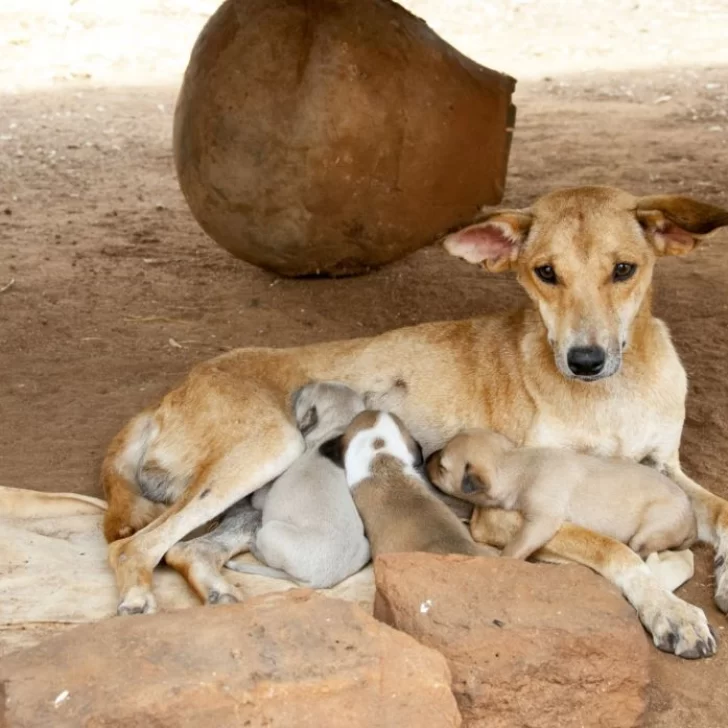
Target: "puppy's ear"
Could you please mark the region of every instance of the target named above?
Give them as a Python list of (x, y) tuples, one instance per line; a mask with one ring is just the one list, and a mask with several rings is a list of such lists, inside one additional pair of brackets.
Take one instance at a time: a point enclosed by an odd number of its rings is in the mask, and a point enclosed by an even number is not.
[(715, 206), (703, 203), (687, 197), (671, 195), (638, 198), (635, 216), (659, 255), (683, 255), (691, 252), (702, 238), (716, 229), (728, 225), (728, 211)]
[(298, 423), (299, 429), (304, 436), (317, 426), (319, 419), (317, 408), (315, 404), (306, 411)]
[(443, 244), (448, 253), (474, 264), (480, 264), (490, 272), (500, 272), (512, 267), (516, 262), (522, 245), (526, 239), (533, 220), (531, 213), (526, 210), (505, 210), (491, 213), (483, 220), (450, 234), (444, 239)]
[(336, 465), (342, 468), (344, 467), (343, 448), (343, 435), (340, 435), (321, 444), (319, 448), (319, 453), (330, 460)]
[(297, 411), (299, 400), (302, 394), (305, 387), (300, 387), (294, 391), (291, 395), (291, 407), (295, 414), (296, 410)]
[(302, 423), (311, 407), (314, 400), (312, 396), (312, 382), (295, 390), (291, 395), (290, 402), (293, 415), (299, 429), (302, 429)]
[(480, 479), (472, 472), (467, 470), (467, 463), (466, 465), (466, 470), (461, 483), (461, 492), (464, 494), (473, 494), (484, 490), (484, 485)]

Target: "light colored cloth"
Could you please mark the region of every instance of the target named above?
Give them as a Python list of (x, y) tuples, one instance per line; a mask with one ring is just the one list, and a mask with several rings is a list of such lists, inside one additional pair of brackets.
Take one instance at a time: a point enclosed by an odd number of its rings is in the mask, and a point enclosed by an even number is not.
[[(102, 520), (106, 505), (104, 501), (86, 496), (64, 493), (43, 493), (0, 486), (0, 657), (18, 649), (34, 645), (47, 638), (80, 624), (105, 619), (115, 615), (118, 596), (113, 574), (107, 562), (107, 546), (102, 533)], [(154, 589), (160, 611), (180, 609), (201, 604), (182, 577), (169, 568), (161, 566), (154, 573)], [(372, 565), (333, 588), (322, 593), (359, 603), (366, 611), (371, 611), (374, 593)], [(224, 576), (249, 596), (295, 588), (292, 582), (241, 574), (224, 569)], [(247, 554), (241, 559), (253, 561)], [(214, 607), (210, 607), (212, 619)]]
[[(96, 498), (68, 493), (43, 493), (0, 486), (0, 658), (18, 649), (31, 646), (79, 624), (101, 620), (115, 616), (118, 597), (113, 574), (107, 562), (107, 547), (101, 530), (106, 503)], [(201, 604), (181, 576), (163, 565), (154, 571), (154, 588), (160, 610), (175, 610)], [(646, 562), (666, 588), (673, 590), (693, 574), (692, 553), (685, 551), (652, 555)], [(330, 590), (322, 590), (325, 594), (359, 603), (366, 611), (371, 612), (374, 594), (372, 565)], [(240, 574), (224, 569), (224, 576), (249, 596), (295, 588), (292, 582), (259, 576)], [(256, 563), (248, 554), (236, 559)]]

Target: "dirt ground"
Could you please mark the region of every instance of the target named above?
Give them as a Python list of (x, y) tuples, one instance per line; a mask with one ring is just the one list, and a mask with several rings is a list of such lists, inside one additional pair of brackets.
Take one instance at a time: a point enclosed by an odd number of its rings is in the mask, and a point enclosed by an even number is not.
[[(284, 346), (375, 333), (414, 322), (458, 318), (512, 307), (525, 299), (513, 280), (485, 275), (431, 247), (368, 277), (344, 280), (284, 281), (234, 259), (207, 239), (192, 218), (176, 185), (171, 152), (171, 123), (177, 87), (191, 44), (216, 2), (133, 0), (124, 3), (7, 0), (0, 11), (0, 467), (2, 485), (98, 494), (97, 471), (106, 444), (127, 418), (176, 383), (192, 364), (233, 347), (252, 345)], [(407, 4), (453, 43), (482, 62), (518, 77), (518, 117), (505, 204), (522, 206), (550, 187), (593, 183), (614, 184), (638, 193), (680, 192), (728, 206), (728, 1), (693, 4), (653, 0), (603, 3), (543, 1), (444, 2), (411, 0)], [(668, 321), (691, 378), (683, 456), (687, 472), (718, 494), (728, 497), (726, 457), (728, 453), (728, 254), (728, 232), (722, 232), (689, 259), (664, 261), (658, 270), (656, 312)], [(699, 571), (683, 595), (706, 609), (724, 643), (718, 658), (693, 664), (657, 654), (649, 726), (722, 726), (728, 706), (728, 636), (726, 618), (712, 608), (708, 549), (698, 550)]]

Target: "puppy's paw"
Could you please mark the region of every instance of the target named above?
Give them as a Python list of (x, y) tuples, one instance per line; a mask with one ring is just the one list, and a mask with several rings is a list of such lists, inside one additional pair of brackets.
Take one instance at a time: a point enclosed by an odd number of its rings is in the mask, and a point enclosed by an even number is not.
[(691, 551), (686, 549), (681, 551), (667, 551), (651, 554), (646, 558), (645, 563), (662, 587), (671, 592), (675, 591), (694, 575), (694, 557)]

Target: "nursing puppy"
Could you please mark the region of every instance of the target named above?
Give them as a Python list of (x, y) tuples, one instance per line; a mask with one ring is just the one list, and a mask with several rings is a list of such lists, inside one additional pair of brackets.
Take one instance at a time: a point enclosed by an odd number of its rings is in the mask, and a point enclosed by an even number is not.
[(341, 433), (356, 415), (364, 409), (364, 401), (353, 389), (338, 383), (320, 382), (304, 386), (296, 396), (294, 405), (296, 421), (305, 439), (306, 450), (287, 471), (271, 484), (253, 494), (253, 505), (262, 511), (262, 524), (249, 550), (268, 567), (228, 562), (227, 567), (239, 572), (279, 578), (288, 578), (311, 588), (330, 588), (360, 570), (370, 559), (370, 552), (363, 525), (353, 501), (343, 471), (318, 451), (321, 443)]
[(373, 557), (384, 553), (421, 551), (446, 554), (493, 555), (498, 552), (474, 542), (467, 529), (447, 506), (435, 496), (417, 469), (423, 465), (422, 449), (396, 415), (379, 411), (367, 410), (357, 415), (343, 434), (323, 444), (320, 452), (343, 468), (357, 508), (362, 518)]
[(445, 447), (428, 458), (427, 473), (432, 483), (445, 492), (481, 506), (520, 511), (523, 517), (523, 525), (502, 552), (503, 556), (525, 559), (549, 542), (565, 521), (605, 535), (627, 544), (643, 557), (669, 549), (687, 549), (697, 537), (695, 517), (687, 496), (675, 483), (654, 469), (627, 460), (605, 459), (554, 448), (516, 448), (509, 439), (488, 429), (466, 430), (454, 437)]

